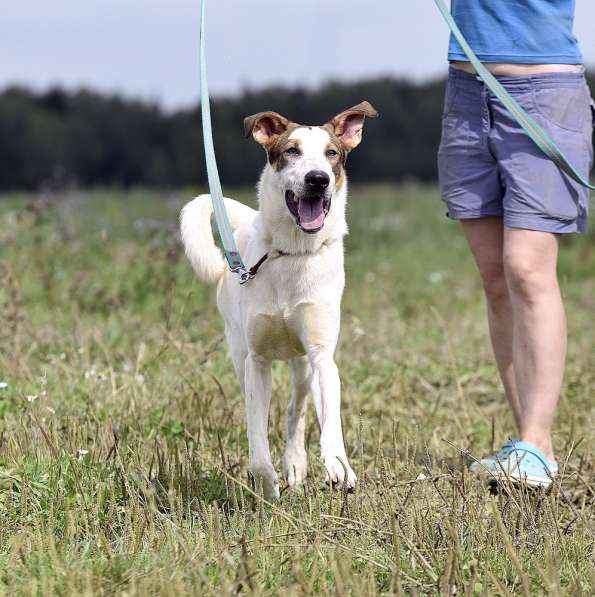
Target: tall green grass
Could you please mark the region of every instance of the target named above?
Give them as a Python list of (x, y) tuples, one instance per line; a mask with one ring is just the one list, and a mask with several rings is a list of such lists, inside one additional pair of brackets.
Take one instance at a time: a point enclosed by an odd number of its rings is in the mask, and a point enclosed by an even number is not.
[[(556, 426), (555, 445), (562, 468), (561, 483), (548, 493), (530, 493), (507, 487), (494, 496), (465, 469), (470, 455), (483, 456), (514, 431), (488, 345), (481, 286), (457, 224), (447, 221), (434, 187), (377, 187), (351, 188), (346, 263), (348, 277), (338, 358), (343, 388), (343, 416), (347, 447), (360, 482), (354, 496), (330, 492), (323, 486), (316, 420), (310, 411), (307, 430), (310, 463), (308, 484), (271, 506), (253, 493), (246, 474), (247, 452), (242, 399), (225, 346), (212, 290), (195, 281), (177, 242), (177, 212), (192, 193), (103, 192), (4, 197), (0, 203), (0, 516), (0, 593), (11, 595), (222, 595), (240, 593), (263, 595), (403, 595), (592, 595), (595, 591), (595, 427), (595, 335), (595, 237), (565, 238), (559, 267), (571, 327), (568, 368)], [(290, 378), (284, 365), (274, 366), (270, 437), (274, 461), (280, 470)], [(231, 196), (253, 203), (253, 193), (239, 190)]]

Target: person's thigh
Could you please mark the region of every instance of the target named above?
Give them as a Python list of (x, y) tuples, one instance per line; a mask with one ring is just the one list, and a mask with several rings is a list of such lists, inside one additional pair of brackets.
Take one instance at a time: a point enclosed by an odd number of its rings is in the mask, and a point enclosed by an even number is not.
[(442, 135), (438, 155), (438, 166), (441, 195), (448, 208), (447, 214), (451, 219), (462, 220), (502, 215), (502, 201), (504, 190), (501, 183), (497, 164), (488, 147), (489, 121), (486, 99), (482, 86), (475, 77), (461, 72), (455, 72), (451, 69), (447, 85), (442, 126)]
[[(496, 141), (495, 145), (506, 190), (503, 202), (505, 226), (515, 228), (555, 233), (584, 232), (587, 226), (589, 190), (572, 181), (551, 161), (543, 153), (503, 108), (496, 105), (494, 109), (495, 117)], [(593, 160), (592, 138), (593, 120), (589, 91), (581, 74), (557, 73), (533, 77), (523, 93), (518, 93), (516, 99), (556, 143), (582, 176), (588, 180)]]

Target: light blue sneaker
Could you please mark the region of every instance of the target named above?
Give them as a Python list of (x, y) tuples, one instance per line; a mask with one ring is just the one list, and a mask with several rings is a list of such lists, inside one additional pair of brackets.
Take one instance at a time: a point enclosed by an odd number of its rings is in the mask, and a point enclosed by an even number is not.
[(498, 452), (493, 455), (478, 461), (474, 461), (469, 467), (469, 470), (474, 473), (490, 472), (495, 467), (501, 468), (498, 463), (503, 463), (508, 457), (510, 452), (513, 448), (514, 444), (520, 440), (516, 438), (511, 438), (504, 443)]
[(527, 485), (533, 487), (539, 487), (546, 488), (550, 486), (558, 472), (558, 462), (548, 460), (540, 450), (531, 443), (517, 440), (513, 442), (505, 459), (499, 459), (491, 466), (486, 468), (491, 478), (495, 481), (502, 481), (506, 480)]

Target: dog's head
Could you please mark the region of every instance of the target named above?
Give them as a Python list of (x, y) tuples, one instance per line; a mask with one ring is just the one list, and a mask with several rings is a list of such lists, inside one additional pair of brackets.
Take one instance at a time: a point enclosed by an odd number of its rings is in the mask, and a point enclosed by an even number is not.
[(267, 151), (268, 161), (283, 195), (287, 212), (303, 232), (313, 234), (321, 230), (332, 205), (333, 197), (342, 189), (345, 179), (344, 168), (347, 154), (361, 142), (365, 117), (377, 117), (377, 113), (370, 103), (366, 101), (342, 112), (322, 126), (305, 126), (295, 123), (275, 112), (263, 112), (244, 118), (244, 132), (246, 137), (252, 136)]

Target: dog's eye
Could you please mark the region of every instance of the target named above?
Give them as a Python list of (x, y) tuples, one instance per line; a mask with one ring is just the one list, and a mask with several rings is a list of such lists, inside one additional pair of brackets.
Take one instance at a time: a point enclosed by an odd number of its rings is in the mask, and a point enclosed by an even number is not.
[(326, 153), (327, 157), (333, 158), (338, 156), (338, 152), (336, 150), (332, 149), (328, 149)]
[(288, 155), (295, 156), (301, 155), (300, 154), (299, 150), (295, 147), (290, 147), (284, 152)]

